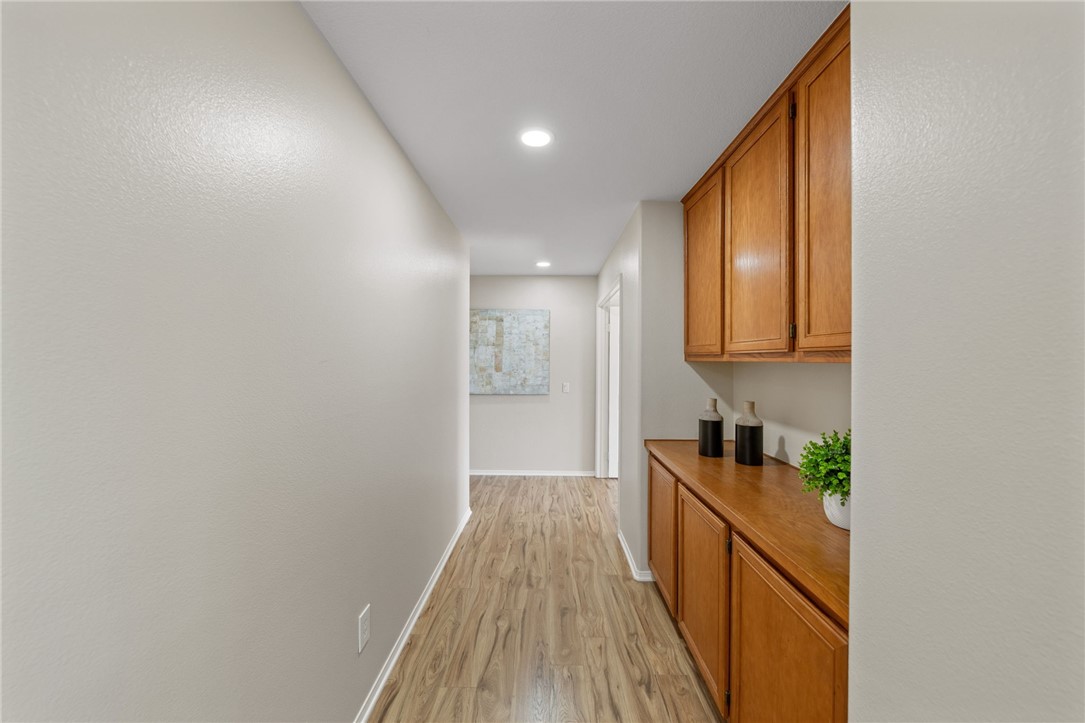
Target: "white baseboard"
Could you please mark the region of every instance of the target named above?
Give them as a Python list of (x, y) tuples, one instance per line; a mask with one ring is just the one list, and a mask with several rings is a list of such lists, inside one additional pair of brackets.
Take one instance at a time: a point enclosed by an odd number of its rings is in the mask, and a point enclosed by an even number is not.
[(355, 719), (355, 723), (364, 723), (372, 713), (380, 693), (388, 679), (398, 659), (450, 556), (471, 515), (472, 510), (468, 509), (461, 520), (406, 623), (380, 671)]
[(469, 474), (475, 476), (543, 476), (566, 477), (595, 477), (595, 470), (579, 471), (555, 470), (470, 470)]
[(643, 582), (654, 582), (654, 576), (650, 570), (639, 570), (636, 566), (630, 550), (622, 532), (619, 529), (618, 536), (619, 540), (628, 562), (632, 576), (635, 580)]

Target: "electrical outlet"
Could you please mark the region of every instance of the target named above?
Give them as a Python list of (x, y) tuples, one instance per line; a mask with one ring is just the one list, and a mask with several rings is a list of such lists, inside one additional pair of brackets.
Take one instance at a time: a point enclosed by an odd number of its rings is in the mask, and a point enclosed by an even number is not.
[(570, 391), (571, 386), (570, 382), (563, 382), (562, 385), (562, 392), (565, 393), (569, 393)]
[(360, 654), (370, 638), (370, 605), (367, 604), (358, 618), (358, 653)]

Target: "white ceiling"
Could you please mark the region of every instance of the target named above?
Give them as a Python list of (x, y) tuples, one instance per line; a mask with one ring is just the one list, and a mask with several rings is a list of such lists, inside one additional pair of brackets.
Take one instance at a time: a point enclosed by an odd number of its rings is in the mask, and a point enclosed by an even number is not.
[[(472, 274), (596, 274), (639, 200), (680, 200), (845, 5), (837, 2), (308, 2), (303, 5), (471, 246)], [(540, 125), (555, 133), (552, 146), (532, 150), (519, 144), (519, 130)], [(534, 266), (537, 259), (549, 259), (553, 266), (543, 273)]]

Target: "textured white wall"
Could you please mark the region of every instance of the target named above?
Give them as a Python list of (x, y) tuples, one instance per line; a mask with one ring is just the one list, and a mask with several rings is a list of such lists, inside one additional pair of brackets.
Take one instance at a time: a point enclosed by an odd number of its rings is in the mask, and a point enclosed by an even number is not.
[(854, 201), (854, 506), (852, 515), (850, 715), (854, 720), (1084, 720), (1083, 644), (1085, 547), (1083, 301), (1085, 184), (1082, 167), (1085, 6), (1079, 3), (858, 3), (852, 9)]
[[(304, 13), (295, 4), (201, 3), (27, 4), (3, 6), (3, 346), (3, 714), (9, 720), (347, 720), (354, 716), (467, 506), (467, 254), (456, 230)], [(364, 603), (372, 603), (372, 638), (362, 656), (356, 653), (356, 619)]]
[[(596, 278), (567, 276), (473, 276), (470, 283), (471, 308), (530, 308), (550, 310), (550, 394), (538, 396), (506, 396), (472, 395), (470, 399), (470, 469), (477, 471), (572, 471), (589, 472), (594, 470), (595, 408)], [(570, 382), (570, 393), (562, 393), (562, 382)]]
[[(668, 439), (690, 439), (698, 436), (698, 420), (708, 396), (717, 396), (719, 412), (728, 420), (732, 420), (731, 405), (732, 364), (687, 364), (684, 360), (684, 221), (682, 204), (675, 202), (642, 202), (642, 268), (643, 330), (642, 365), (644, 381), (642, 394), (643, 434), (645, 438)], [(647, 479), (647, 452), (643, 450), (643, 473)], [(710, 380), (714, 388), (709, 387), (705, 380)]]
[(641, 288), (641, 253), (642, 207), (638, 205), (609, 255), (598, 276), (597, 299), (601, 301), (621, 277), (620, 384), (619, 527), (632, 551), (639, 569), (647, 571), (647, 554), (641, 555), (638, 551), (647, 549), (646, 530), (647, 499), (642, 470), (643, 444), (641, 404), (642, 359), (641, 352), (642, 319)]
[[(619, 486), (621, 531), (638, 570), (647, 573), (647, 453), (643, 445), (645, 438), (697, 438), (697, 418), (704, 408), (706, 397), (714, 394), (700, 376), (713, 380), (721, 388), (730, 388), (730, 364), (696, 373), (684, 360), (683, 235), (682, 207), (679, 203), (646, 201), (639, 204), (598, 277), (598, 294), (600, 298), (611, 290), (619, 272), (622, 276), (621, 357), (621, 456)], [(721, 413), (729, 414), (728, 396), (719, 394)]]
[(758, 363), (734, 363), (732, 391), (735, 409), (731, 422), (741, 416), (744, 400), (756, 401), (756, 413), (764, 422), (764, 453), (796, 466), (804, 444), (820, 437), (821, 433), (837, 430), (842, 433), (851, 426), (851, 365), (832, 363)]

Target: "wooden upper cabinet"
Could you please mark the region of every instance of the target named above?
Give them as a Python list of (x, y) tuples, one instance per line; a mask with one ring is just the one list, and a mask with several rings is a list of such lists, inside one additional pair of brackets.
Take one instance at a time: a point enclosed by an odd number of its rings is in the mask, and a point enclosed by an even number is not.
[(851, 330), (851, 221), (850, 10), (847, 6), (684, 199), (686, 216), (686, 360), (850, 362)]
[(792, 317), (791, 274), (792, 202), (791, 198), (792, 136), (789, 114), (790, 98), (785, 93), (750, 131), (742, 142), (724, 161), (724, 351), (729, 354), (752, 352), (787, 352), (791, 350), (789, 330)]
[(851, 349), (851, 168), (850, 59), (849, 24), (845, 22), (796, 83), (795, 92), (797, 111), (795, 130), (796, 160), (796, 238), (797, 346), (798, 350)]
[(727, 680), (728, 610), (728, 555), (726, 547), (730, 528), (683, 486), (679, 484), (678, 503), (678, 624), (692, 656), (719, 710), (726, 715), (725, 690)]
[(718, 170), (687, 201), (684, 208), (685, 224), (685, 350), (686, 356), (718, 356), (722, 354), (722, 254), (721, 241), (722, 191), (721, 174)]
[(678, 485), (676, 479), (653, 457), (649, 458), (649, 567), (653, 572), (656, 584), (672, 616), (676, 616), (677, 588), (677, 507)]
[(846, 634), (817, 609), (740, 537), (734, 535), (731, 580), (731, 692), (730, 723), (752, 721), (847, 721), (847, 673), (848, 643)]

